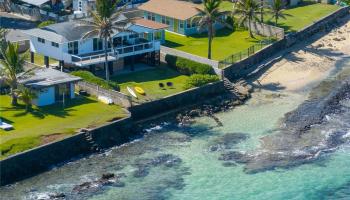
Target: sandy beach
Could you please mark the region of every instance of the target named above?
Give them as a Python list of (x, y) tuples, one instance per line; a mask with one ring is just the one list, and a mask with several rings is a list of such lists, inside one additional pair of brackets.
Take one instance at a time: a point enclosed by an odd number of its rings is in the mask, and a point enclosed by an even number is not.
[(283, 56), (282, 59), (271, 66), (258, 80), (263, 87), (272, 85), (276, 88), (292, 91), (301, 89), (308, 84), (319, 81), (325, 77), (334, 66), (336, 60), (344, 56), (350, 56), (350, 17), (345, 17), (343, 25), (334, 29), (329, 34), (320, 33), (309, 40), (317, 40), (310, 44), (306, 41), (294, 46), (287, 50), (291, 52)]

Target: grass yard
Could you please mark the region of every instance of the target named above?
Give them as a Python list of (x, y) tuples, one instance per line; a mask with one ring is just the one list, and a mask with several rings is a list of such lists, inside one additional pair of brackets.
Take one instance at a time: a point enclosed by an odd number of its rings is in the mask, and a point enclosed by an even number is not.
[[(189, 76), (182, 75), (176, 71), (166, 66), (163, 65), (153, 69), (149, 69), (132, 73), (113, 76), (111, 79), (119, 84), (122, 92), (129, 95), (129, 93), (126, 88), (127, 86), (132, 87), (139, 86), (145, 91), (146, 95), (145, 96), (139, 95), (139, 100), (133, 99), (140, 102), (152, 100), (156, 99), (180, 92), (184, 90), (184, 85)], [(159, 83), (163, 83), (165, 86), (167, 82), (172, 82), (174, 87), (167, 87), (167, 86), (163, 89), (159, 88)]]
[[(39, 54), (36, 54), (35, 52), (34, 57), (34, 63), (38, 65), (43, 66), (45, 64), (44, 60), (44, 56)], [(58, 61), (52, 58), (49, 58), (49, 64), (53, 64), (58, 62)], [(25, 57), (26, 55), (26, 61), (30, 62), (30, 52), (26, 52), (25, 55), (26, 53)]]
[[(295, 32), (309, 25), (323, 17), (339, 9), (339, 6), (335, 5), (325, 4), (314, 3), (309, 1), (305, 1), (301, 4), (296, 7), (289, 8), (282, 12), (286, 14), (286, 19), (279, 19), (278, 24), (278, 26), (283, 28), (288, 32)], [(274, 25), (274, 19), (271, 19), (271, 15), (268, 15), (264, 17), (267, 21), (267, 23)]]
[(38, 108), (33, 106), (33, 110), (30, 112), (25, 112), (24, 105), (20, 104), (17, 108), (10, 105), (11, 98), (6, 95), (0, 95), (0, 113), (3, 120), (13, 125), (15, 129), (8, 131), (0, 130), (0, 160), (8, 156), (52, 141), (61, 139), (70, 135), (74, 134), (76, 130), (86, 127), (93, 127), (101, 125), (109, 121), (117, 118), (121, 118), (126, 116), (121, 107), (114, 105), (106, 105), (97, 101), (93, 98), (83, 97), (79, 96), (75, 99), (69, 102), (67, 102), (65, 108), (60, 104)]
[[(228, 29), (222, 29), (218, 30), (212, 44), (212, 58), (215, 60), (221, 60), (235, 53), (245, 50), (251, 46), (262, 41), (263, 37), (256, 35), (257, 39), (253, 39), (249, 37), (249, 33), (247, 30), (239, 29), (233, 32)], [(189, 36), (182, 36), (174, 33), (166, 32), (166, 41), (165, 46), (183, 51), (203, 57), (207, 57), (208, 45), (208, 39), (206, 33)]]

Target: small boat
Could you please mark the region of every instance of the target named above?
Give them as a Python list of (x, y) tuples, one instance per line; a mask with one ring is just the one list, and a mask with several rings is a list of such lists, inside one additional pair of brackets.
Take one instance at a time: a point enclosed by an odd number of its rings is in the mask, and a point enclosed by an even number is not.
[(140, 87), (136, 87), (138, 86), (134, 87), (135, 91), (140, 94), (143, 95), (145, 95), (145, 91)]
[(132, 87), (131, 89), (128, 85), (127, 88), (128, 91), (133, 97), (138, 98), (136, 94), (132, 89)]

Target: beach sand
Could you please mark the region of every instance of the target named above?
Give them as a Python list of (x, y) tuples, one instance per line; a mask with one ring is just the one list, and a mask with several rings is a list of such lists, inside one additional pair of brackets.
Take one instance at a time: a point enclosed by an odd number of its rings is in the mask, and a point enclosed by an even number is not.
[(335, 62), (343, 56), (350, 56), (350, 17), (342, 18), (346, 23), (342, 26), (332, 30), (329, 34), (319, 37), (322, 35), (315, 35), (311, 40), (318, 39), (311, 44), (307, 41), (298, 44), (289, 49), (290, 52), (285, 55), (277, 62), (270, 67), (256, 82), (261, 84), (262, 88), (275, 88), (275, 90), (282, 90), (293, 91), (301, 89), (307, 85), (318, 82), (327, 76), (330, 71), (334, 66)]

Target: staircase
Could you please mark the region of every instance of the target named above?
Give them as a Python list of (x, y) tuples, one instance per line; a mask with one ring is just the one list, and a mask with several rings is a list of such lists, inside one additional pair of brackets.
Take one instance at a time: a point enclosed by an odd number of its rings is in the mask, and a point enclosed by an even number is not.
[(225, 88), (232, 94), (240, 100), (243, 100), (249, 95), (250, 87), (246, 81), (242, 79), (238, 80), (237, 82), (233, 83), (228, 79), (225, 77), (224, 76), (223, 80)]
[(92, 135), (90, 131), (86, 129), (81, 130), (84, 132), (84, 136), (85, 140), (89, 143), (91, 147), (91, 151), (96, 152), (101, 152), (102, 150), (98, 145), (93, 139)]

